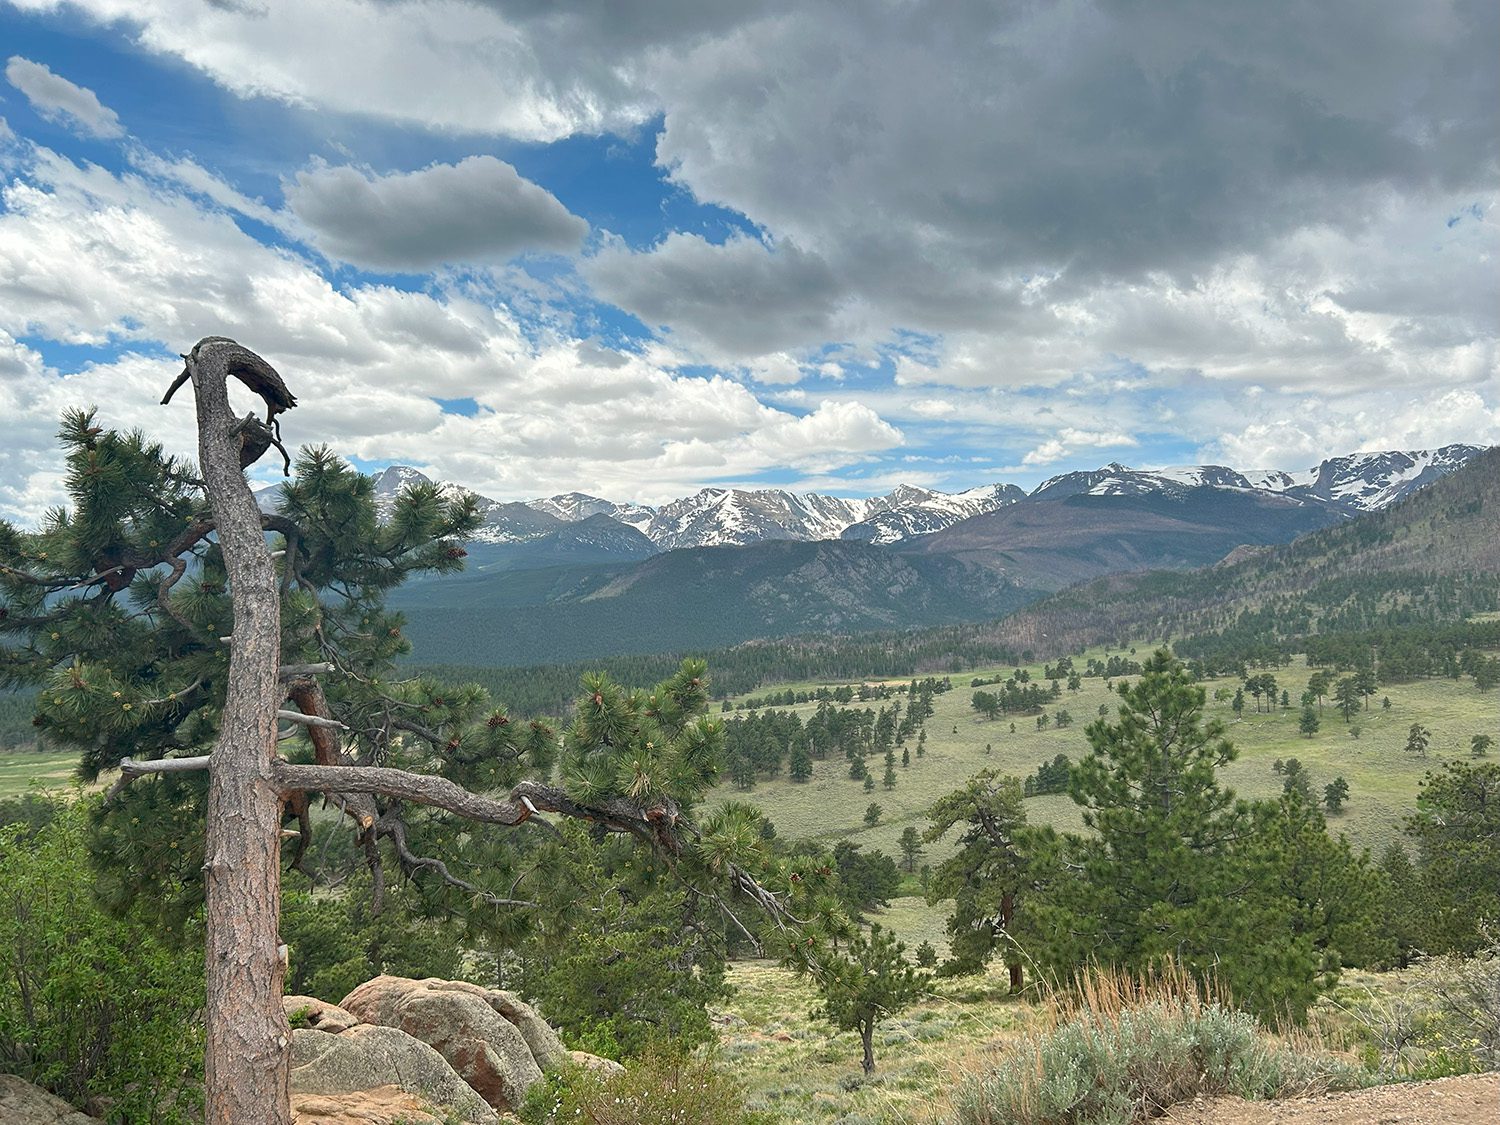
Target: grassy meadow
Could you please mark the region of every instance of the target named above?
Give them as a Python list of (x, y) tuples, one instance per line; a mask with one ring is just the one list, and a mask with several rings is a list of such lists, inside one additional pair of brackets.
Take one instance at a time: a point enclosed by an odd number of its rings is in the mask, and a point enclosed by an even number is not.
[(38, 786), (50, 790), (63, 790), (72, 785), (79, 757), (76, 751), (17, 751), (0, 754), (0, 799), (19, 796)]
[(1008, 997), (1003, 969), (982, 976), (936, 981), (930, 997), (875, 1028), (876, 1071), (867, 1081), (859, 1068), (860, 1044), (856, 1032), (837, 1033), (810, 1014), (819, 1002), (810, 983), (771, 962), (742, 962), (730, 965), (729, 978), (737, 992), (714, 1017), (720, 1029), (721, 1061), (747, 1089), (751, 1107), (770, 1111), (789, 1125), (817, 1122), (874, 1123), (946, 1122), (942, 1092), (951, 1088), (964, 1068), (972, 1068), (1029, 1023), (1032, 1007)]
[[(1214, 702), (1215, 689), (1239, 686), (1232, 677), (1205, 681), (1208, 716), (1222, 721), (1240, 756), (1220, 774), (1227, 785), (1246, 798), (1278, 794), (1283, 781), (1271, 768), (1276, 759), (1297, 758), (1308, 771), (1316, 795), (1339, 775), (1348, 781), (1351, 792), (1343, 813), (1330, 817), (1330, 830), (1347, 835), (1354, 845), (1377, 852), (1400, 834), (1402, 817), (1412, 809), (1421, 778), (1450, 758), (1468, 758), (1471, 735), (1484, 732), (1500, 737), (1500, 692), (1478, 693), (1471, 680), (1425, 680), (1383, 687), (1350, 725), (1326, 699), (1319, 730), (1311, 739), (1299, 733), (1300, 698), (1310, 671), (1300, 659), (1285, 669), (1270, 669), (1292, 700), (1291, 708), (1254, 712), (1254, 700), (1246, 695), (1244, 715), (1236, 718), (1229, 701)], [(1076, 762), (1090, 752), (1083, 727), (1098, 717), (1101, 704), (1113, 715), (1119, 701), (1099, 678), (1084, 678), (1079, 692), (1066, 691), (1046, 712), (1069, 711), (1074, 721), (1070, 727), (1037, 729), (1035, 717), (984, 719), (971, 708), (971, 679), (1009, 673), (1009, 669), (985, 669), (953, 675), (955, 689), (934, 699), (935, 713), (927, 722), (926, 755), (917, 758), (913, 741), (910, 767), (897, 769), (897, 787), (869, 792), (848, 777), (844, 758), (815, 762), (811, 781), (761, 780), (748, 792), (724, 784), (716, 795), (754, 803), (773, 821), (780, 836), (835, 841), (846, 838), (896, 855), (900, 833), (907, 825), (923, 829), (930, 804), (984, 768), (1024, 777), (1061, 752)], [(1064, 794), (1029, 798), (1027, 810), (1036, 822), (1077, 829), (1078, 810)], [(1432, 733), (1425, 759), (1404, 751), (1411, 724), (1420, 723)], [(865, 828), (862, 817), (871, 800), (883, 806), (877, 826)], [(928, 848), (926, 863), (947, 855), (942, 843)], [(792, 707), (806, 718), (817, 709), (814, 703)], [(878, 779), (882, 771), (879, 758), (870, 758), (870, 770)], [(889, 706), (889, 700), (849, 706)], [(1039, 665), (1029, 668), (1034, 680), (1042, 673)], [(1385, 696), (1392, 701), (1388, 711), (1380, 706)]]

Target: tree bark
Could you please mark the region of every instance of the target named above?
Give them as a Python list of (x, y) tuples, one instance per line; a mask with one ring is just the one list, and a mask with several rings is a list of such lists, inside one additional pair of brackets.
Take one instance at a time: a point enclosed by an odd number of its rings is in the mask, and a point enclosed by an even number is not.
[(276, 712), (286, 692), (279, 678), (280, 628), (277, 579), (264, 538), (260, 514), (239, 464), (240, 441), (225, 389), (229, 361), (246, 350), (230, 341), (210, 338), (195, 346), (187, 363), (196, 396), (200, 464), (232, 593), (233, 633), (226, 698), (219, 733), (211, 756), (205, 872), (207, 912), (206, 962), (207, 1020), (205, 1121), (210, 1125), (290, 1125), (289, 1076), (291, 1032), (281, 1003), (284, 969), (278, 934), (280, 899), (279, 837), (281, 793), (272, 775), (277, 733)]
[(868, 1076), (873, 1073), (875, 1066), (872, 1043), (874, 1022), (873, 1018), (860, 1023), (860, 1032), (863, 1049), (862, 1066), (864, 1074)]

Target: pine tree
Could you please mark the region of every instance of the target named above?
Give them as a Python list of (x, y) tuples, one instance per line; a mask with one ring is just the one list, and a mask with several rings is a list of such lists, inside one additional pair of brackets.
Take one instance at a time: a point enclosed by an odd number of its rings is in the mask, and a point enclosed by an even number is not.
[(1406, 752), (1415, 754), (1425, 759), (1430, 743), (1431, 735), (1428, 729), (1419, 724), (1413, 723), (1410, 728), (1405, 748)]
[[(465, 554), (459, 542), (478, 522), (474, 501), (425, 486), (405, 489), (384, 521), (377, 517), (371, 482), (325, 449), (304, 450), (271, 515), (258, 511), (236, 461), (265, 425), (231, 427), (222, 382), (251, 352), (212, 337), (195, 346), (188, 362), (203, 419), (198, 472), (141, 435), (110, 432), (84, 411), (65, 415), (61, 431), (71, 503), (30, 533), (0, 522), (0, 681), (37, 687), (36, 722), (55, 743), (77, 749), (86, 778), (118, 765), (123, 771), (96, 829), (96, 850), (127, 868), (105, 891), (133, 892), (168, 924), (185, 917), (208, 890), (208, 1121), (285, 1122), (289, 1034), (279, 995), (280, 824), (308, 825), (309, 794), (322, 793), (365, 842), (376, 899), (388, 866), (476, 909), (506, 911), (515, 869), (502, 862), (476, 864), (472, 883), (432, 857), (457, 836), (449, 813), (471, 822), (472, 854), (501, 857), (510, 838), (483, 826), (519, 824), (539, 812), (588, 819), (604, 832), (624, 833), (676, 857), (682, 878), (731, 884), (772, 913), (785, 913), (790, 900), (763, 890), (745, 861), (771, 872), (758, 831), (734, 821), (691, 823), (691, 807), (719, 775), (723, 732), (707, 718), (706, 670), (690, 661), (652, 692), (627, 692), (604, 677), (590, 678), (563, 748), (562, 785), (548, 783), (558, 743), (545, 725), (516, 722), (479, 689), (393, 676), (393, 659), (405, 651), (401, 618), (385, 609), (384, 594), (413, 573), (457, 571)], [(231, 864), (217, 850), (231, 838), (245, 853)], [(305, 834), (289, 858), (300, 861)]]
[(1440, 773), (1428, 773), (1420, 786), (1416, 812), (1406, 819), (1406, 833), (1416, 841), (1418, 856), (1417, 868), (1429, 907), (1425, 913), (1424, 946), (1427, 952), (1473, 954), (1481, 948), (1487, 931), (1500, 924), (1500, 882), (1494, 875), (1500, 868), (1500, 763), (1456, 761), (1448, 763)]
[(1343, 777), (1339, 776), (1325, 787), (1324, 803), (1328, 811), (1335, 814), (1340, 813), (1349, 795), (1349, 785)]
[(884, 762), (885, 768), (881, 784), (887, 789), (892, 789), (896, 786), (897, 780), (895, 767), (896, 761), (893, 749), (887, 749)]
[[(1317, 810), (1294, 784), (1279, 802), (1241, 803), (1217, 781), (1217, 770), (1236, 757), (1220, 723), (1203, 720), (1204, 693), (1166, 649), (1146, 660), (1138, 684), (1124, 691), (1118, 722), (1096, 721), (1086, 731), (1094, 754), (1073, 768), (1069, 790), (1093, 836), (1066, 838), (1063, 851), (1070, 870), (1080, 870), (1083, 877), (1058, 880), (1033, 903), (1035, 928), (1044, 936), (1036, 950), (1062, 976), (1093, 960), (1139, 971), (1167, 956), (1198, 975), (1218, 974), (1240, 1000), (1263, 1014), (1299, 1015), (1346, 954), (1351, 959), (1375, 957), (1369, 872), (1344, 846), (1329, 840)], [(1340, 904), (1327, 904), (1324, 888), (1342, 883)], [(1285, 920), (1290, 897), (1298, 923), (1289, 930)]]
[(789, 776), (791, 781), (800, 783), (810, 780), (812, 773), (812, 760), (804, 744), (799, 743), (792, 748), (789, 758)]
[(998, 952), (1008, 966), (1012, 991), (1019, 991), (1023, 983), (1022, 940), (1029, 944), (1036, 932), (1028, 927), (1027, 901), (1032, 889), (1045, 881), (1043, 855), (1050, 849), (1051, 833), (1028, 830), (1021, 784), (1015, 779), (987, 770), (974, 777), (965, 787), (942, 798), (932, 809), (924, 840), (934, 842), (961, 825), (955, 853), (936, 867), (926, 893), (929, 904), (951, 899), (955, 908), (947, 923), (955, 970), (976, 971)]
[(924, 994), (929, 986), (928, 975), (907, 963), (904, 957), (905, 946), (878, 925), (873, 925), (868, 936), (857, 933), (848, 946), (847, 956), (828, 956), (818, 960), (813, 976), (824, 1005), (813, 1015), (825, 1018), (841, 1029), (858, 1031), (863, 1048), (862, 1067), (866, 1076), (874, 1071), (873, 1032), (878, 1021), (898, 1014)]
[(1317, 713), (1310, 703), (1309, 704), (1303, 707), (1299, 723), (1299, 729), (1302, 734), (1310, 739), (1319, 731), (1320, 722)]
[(923, 855), (922, 838), (916, 827), (908, 826), (902, 832), (898, 842), (898, 846), (902, 854), (904, 867), (908, 873), (915, 873), (918, 859)]

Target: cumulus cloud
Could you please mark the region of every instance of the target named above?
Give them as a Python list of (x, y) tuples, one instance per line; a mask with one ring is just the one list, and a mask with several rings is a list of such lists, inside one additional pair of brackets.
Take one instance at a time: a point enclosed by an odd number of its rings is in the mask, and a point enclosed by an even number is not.
[[(23, 170), (5, 186), (0, 214), (0, 413), (7, 418), (6, 448), (0, 456), (0, 511), (28, 521), (60, 498), (53, 441), (57, 415), (67, 406), (100, 403), (107, 424), (143, 427), (186, 455), (195, 449), (191, 410), (156, 405), (181, 361), (174, 355), (205, 334), (235, 336), (273, 361), (300, 398), (285, 426), (291, 442), (329, 442), (348, 457), (413, 461), (499, 499), (517, 499), (580, 488), (626, 499), (662, 500), (693, 490), (708, 478), (749, 479), (771, 468), (842, 469), (900, 442), (901, 434), (867, 407), (827, 403), (804, 415), (769, 406), (734, 378), (675, 373), (644, 354), (629, 354), (550, 332), (537, 341), (508, 309), (454, 289), (415, 293), (371, 283), (335, 288), (309, 262), (250, 238), (224, 210), (171, 178), (119, 175), (34, 147)], [(21, 338), (29, 336), (124, 350), (119, 358), (72, 372), (51, 371)], [(473, 397), (479, 409), (472, 417), (446, 413), (434, 398)]]
[(1302, 467), (1314, 465), (1335, 451), (1433, 448), (1456, 441), (1482, 445), (1500, 444), (1500, 404), (1487, 400), (1474, 389), (1450, 391), (1430, 397), (1405, 396), (1393, 410), (1388, 402), (1377, 399), (1356, 400), (1331, 410), (1314, 402), (1304, 402), (1304, 411), (1292, 410), (1273, 420), (1252, 422), (1222, 433), (1202, 450), (1206, 457), (1242, 466)]
[[(75, 0), (70, 6), (240, 93), (451, 137), (475, 132), (529, 141), (631, 130), (660, 119), (655, 158), (673, 185), (694, 199), (738, 212), (757, 233), (714, 242), (695, 229), (666, 230), (644, 250), (609, 238), (577, 270), (595, 295), (636, 315), (657, 334), (611, 368), (572, 339), (530, 341), (512, 308), (544, 320), (551, 295), (509, 276), (503, 293), (407, 295), (364, 285), (341, 293), (297, 259), (241, 245), (230, 221), (174, 200), (177, 189), (254, 218), (257, 205), (191, 162), (138, 163), (149, 189), (83, 168), (54, 173), (75, 187), (48, 185), (46, 161), (11, 187), (6, 206), (41, 220), (24, 299), (0, 313), (73, 341), (174, 338), (239, 307), (292, 322), (274, 330), (333, 373), (350, 354), (419, 414), (420, 388), (400, 368), (433, 347), (432, 384), (486, 403), (490, 425), (443, 416), (452, 451), (507, 496), (522, 486), (474, 452), (484, 442), (509, 443), (519, 472), (597, 491), (637, 470), (667, 483), (753, 470), (775, 419), (741, 383), (798, 384), (804, 402), (865, 405), (913, 441), (919, 433), (952, 433), (1010, 460), (1085, 457), (1103, 446), (1065, 440), (1060, 430), (1198, 444), (1214, 459), (1295, 467), (1311, 452), (1409, 441), (1489, 440), (1500, 393), (1500, 226), (1495, 225), (1500, 7), (1429, 0), (1275, 0), (1248, 7), (1090, 0), (1064, 5), (763, 3), (711, 0), (612, 5), (583, 0), (203, 4), (192, 0)], [(488, 262), (515, 253), (513, 211), (468, 236), (448, 194), (496, 207), (497, 168), (465, 162), (390, 176), (318, 165), (288, 183), (289, 214), (269, 215), (333, 257), (384, 270), (423, 270), (484, 243)], [(195, 239), (245, 270), (239, 281), (183, 261), (154, 263), (137, 292), (120, 280), (164, 229), (179, 248)], [(505, 408), (513, 388), (552, 378), (576, 397), (597, 438), (542, 401), (536, 419)], [(583, 221), (533, 195), (542, 248), (577, 248)], [(610, 410), (637, 425), (684, 403), (686, 430), (652, 443), (603, 417)], [(851, 459), (894, 439), (848, 419)], [(736, 378), (686, 379), (675, 370), (705, 362)], [(97, 215), (43, 197), (91, 191)], [(832, 345), (847, 345), (837, 373), (821, 370)], [(51, 259), (81, 254), (91, 275)], [(53, 9), (57, 0), (11, 0), (24, 9)]]
[(297, 174), (285, 189), (288, 205), (311, 232), (313, 243), (328, 256), (366, 268), (404, 272), (425, 272), (446, 263), (501, 263), (522, 252), (540, 250), (564, 252), (576, 249), (589, 228), (585, 221), (572, 214), (548, 191), (521, 177), (511, 165), (489, 156), (473, 156), (454, 164), (436, 164), (414, 172), (377, 175), (352, 167), (318, 164)]
[(1080, 430), (1065, 426), (1055, 438), (1048, 439), (1025, 455), (1021, 463), (1023, 467), (1034, 467), (1052, 464), (1071, 456), (1081, 449), (1137, 446), (1138, 442), (1128, 434)]
[(62, 123), (85, 135), (103, 139), (123, 137), (125, 131), (115, 112), (101, 103), (93, 91), (77, 85), (52, 71), (46, 66), (19, 56), (10, 56), (5, 69), (6, 80), (24, 95), (39, 115), (49, 120)]

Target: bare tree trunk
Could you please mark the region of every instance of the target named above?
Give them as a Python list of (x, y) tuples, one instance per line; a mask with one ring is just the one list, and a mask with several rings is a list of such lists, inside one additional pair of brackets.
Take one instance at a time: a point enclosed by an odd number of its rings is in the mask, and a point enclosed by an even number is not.
[(278, 938), (280, 895), (279, 835), (281, 795), (271, 773), (276, 744), (276, 711), (286, 691), (278, 678), (280, 629), (278, 588), (259, 513), (239, 464), (240, 440), (225, 385), (230, 357), (246, 351), (230, 341), (212, 338), (196, 345), (188, 361), (197, 403), (200, 464), (229, 580), (233, 606), (233, 631), (227, 694), (219, 734), (211, 756), (205, 869), (207, 901), (206, 976), (207, 980), (206, 1119), (208, 1125), (290, 1125), (289, 1089), (290, 1029), (281, 1004), (284, 969)]

